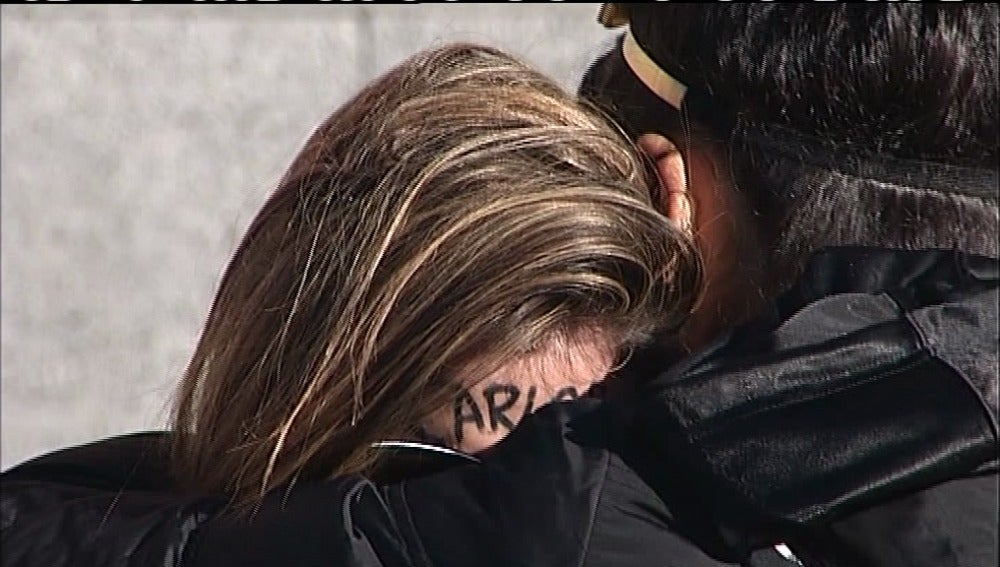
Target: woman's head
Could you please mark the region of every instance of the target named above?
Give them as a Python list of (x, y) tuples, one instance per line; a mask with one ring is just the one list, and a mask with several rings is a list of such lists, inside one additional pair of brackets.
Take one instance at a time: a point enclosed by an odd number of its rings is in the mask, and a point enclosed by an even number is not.
[[(726, 219), (739, 227), (730, 232), (758, 250), (732, 246), (747, 263), (762, 265), (760, 287), (771, 294), (790, 283), (809, 255), (821, 246), (851, 244), (908, 248), (956, 248), (975, 253), (997, 255), (998, 10), (996, 5), (829, 5), (824, 7), (785, 4), (667, 5), (635, 4), (626, 8), (631, 34), (658, 66), (689, 87), (682, 105), (672, 106), (640, 80), (620, 48), (612, 52), (590, 70), (580, 89), (614, 110), (631, 134), (663, 133), (684, 153), (694, 205), (717, 200), (730, 209), (723, 215), (710, 214), (714, 228)], [(718, 290), (725, 282), (713, 281), (711, 256), (706, 258), (709, 286)], [(719, 199), (703, 188), (707, 183), (728, 188)], [(744, 284), (734, 295), (753, 288)]]
[[(610, 366), (619, 352), (660, 328), (678, 324), (691, 308), (699, 272), (696, 254), (670, 223), (651, 208), (648, 172), (627, 140), (599, 115), (579, 104), (545, 77), (496, 50), (458, 44), (418, 54), (373, 82), (316, 130), (245, 234), (221, 281), (213, 307), (180, 389), (176, 413), (177, 463), (182, 482), (195, 489), (229, 493), (242, 504), (296, 478), (369, 471), (376, 465), (371, 442), (416, 436), (423, 425), (434, 428), (455, 397), (510, 368), (550, 365), (585, 374)], [(563, 344), (564, 363), (543, 354)]]

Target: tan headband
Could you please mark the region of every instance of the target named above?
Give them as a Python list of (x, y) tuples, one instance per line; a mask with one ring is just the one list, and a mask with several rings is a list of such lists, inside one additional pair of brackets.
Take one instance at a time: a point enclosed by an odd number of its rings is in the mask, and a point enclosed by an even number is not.
[(626, 62), (638, 79), (648, 88), (660, 98), (675, 108), (679, 110), (687, 91), (687, 86), (666, 72), (638, 45), (630, 29), (626, 34), (622, 46), (622, 51)]

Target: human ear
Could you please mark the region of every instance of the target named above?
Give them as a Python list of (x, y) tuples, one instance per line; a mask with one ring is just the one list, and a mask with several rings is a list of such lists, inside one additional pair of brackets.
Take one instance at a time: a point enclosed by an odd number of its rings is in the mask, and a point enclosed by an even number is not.
[(686, 232), (690, 232), (693, 220), (691, 201), (689, 196), (685, 162), (682, 154), (674, 143), (662, 135), (648, 133), (639, 137), (637, 142), (640, 149), (653, 161), (660, 185), (658, 194), (654, 198), (654, 205), (669, 218), (674, 221)]

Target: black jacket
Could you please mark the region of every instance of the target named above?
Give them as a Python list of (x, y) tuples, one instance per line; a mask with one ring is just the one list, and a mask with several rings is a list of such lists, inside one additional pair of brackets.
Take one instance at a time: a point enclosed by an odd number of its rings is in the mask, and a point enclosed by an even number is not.
[(2, 473), (2, 565), (214, 565), (435, 565), (666, 565), (795, 565), (788, 549), (805, 565), (994, 566), (997, 560), (997, 261), (945, 251), (907, 252), (840, 248), (817, 256), (800, 284), (761, 319), (739, 329), (705, 351), (662, 373), (655, 360), (638, 361), (630, 370), (643, 380), (631, 402), (586, 400), (549, 406), (529, 417), (478, 464), (460, 464), (380, 485), (359, 476), (299, 485), (270, 494), (251, 523), (221, 513), (221, 500), (185, 497), (172, 490), (163, 449), (167, 433), (124, 436), (40, 457)]

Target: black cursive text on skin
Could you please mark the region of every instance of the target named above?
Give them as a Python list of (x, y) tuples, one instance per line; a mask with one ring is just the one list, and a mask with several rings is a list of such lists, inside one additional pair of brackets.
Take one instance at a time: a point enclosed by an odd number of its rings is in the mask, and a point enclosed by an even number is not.
[[(538, 388), (532, 384), (525, 393), (525, 407), (516, 420), (512, 418), (513, 409), (522, 395), (522, 389), (513, 383), (495, 383), (488, 384), (482, 391), (482, 400), (478, 401), (469, 390), (462, 391), (455, 399), (453, 408), (454, 412), (454, 433), (457, 443), (463, 442), (466, 424), (473, 426), (480, 432), (505, 430), (511, 431), (519, 421), (532, 412), (535, 406)], [(576, 386), (567, 386), (557, 391), (548, 402), (556, 402), (574, 400), (580, 396)]]

